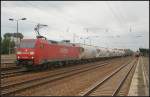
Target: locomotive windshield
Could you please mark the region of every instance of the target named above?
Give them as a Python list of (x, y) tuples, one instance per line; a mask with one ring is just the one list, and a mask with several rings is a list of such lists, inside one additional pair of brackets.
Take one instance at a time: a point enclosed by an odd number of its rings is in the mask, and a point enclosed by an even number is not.
[(35, 40), (22, 40), (20, 44), (20, 48), (34, 48), (35, 44)]

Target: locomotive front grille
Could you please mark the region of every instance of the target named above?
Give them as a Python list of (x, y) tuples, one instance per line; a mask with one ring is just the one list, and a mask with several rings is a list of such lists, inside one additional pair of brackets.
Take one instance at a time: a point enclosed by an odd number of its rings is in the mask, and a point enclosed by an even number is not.
[(17, 64), (20, 65), (26, 66), (33, 65), (34, 61), (35, 60), (17, 60)]

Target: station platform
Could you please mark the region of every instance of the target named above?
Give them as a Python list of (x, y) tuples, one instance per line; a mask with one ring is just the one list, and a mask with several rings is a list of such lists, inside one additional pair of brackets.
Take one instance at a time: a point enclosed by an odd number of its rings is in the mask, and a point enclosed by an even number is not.
[(149, 57), (139, 57), (139, 58), (136, 68), (135, 72), (132, 79), (129, 91), (128, 96), (149, 96)]

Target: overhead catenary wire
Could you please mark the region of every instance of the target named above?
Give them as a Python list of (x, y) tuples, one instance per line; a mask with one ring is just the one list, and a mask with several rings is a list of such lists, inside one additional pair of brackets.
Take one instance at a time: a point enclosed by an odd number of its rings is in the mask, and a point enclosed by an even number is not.
[[(123, 7), (118, 8), (117, 5), (112, 7), (114, 8), (114, 9), (116, 13), (117, 14), (119, 15), (117, 15), (123, 23), (124, 24), (126, 24), (127, 18), (126, 20), (125, 16), (121, 13), (125, 11), (121, 11), (121, 8)], [(120, 1), (119, 6), (121, 3)]]
[[(38, 9), (39, 11), (39, 9), (43, 11), (45, 10), (40, 6), (40, 7), (35, 4), (32, 3), (34, 2), (28, 1), (24, 2), (34, 8)], [(71, 16), (66, 17), (61, 14), (62, 13), (59, 13), (59, 17), (64, 18), (66, 20), (72, 21), (70, 20), (72, 20)], [(47, 13), (50, 15), (52, 14)]]
[(109, 9), (113, 15), (120, 25), (118, 26), (122, 25), (120, 26), (124, 26), (124, 23), (119, 17), (114, 10), (114, 9), (107, 0), (105, 3), (106, 5)]
[[(58, 16), (62, 18), (64, 18), (64, 20), (71, 22), (72, 22), (73, 18), (71, 16), (67, 17), (64, 17), (61, 13), (60, 15), (60, 12)], [(33, 7), (37, 9), (43, 10), (45, 10), (35, 4), (32, 3), (28, 1), (29, 2), (24, 2), (26, 3)], [(66, 31), (67, 33), (71, 31), (69, 31), (70, 29), (69, 27)], [(59, 32), (63, 32), (65, 31), (61, 31)], [(74, 38), (73, 41), (75, 41)], [(47, 14), (50, 15), (52, 14)]]
[[(45, 10), (41, 7), (40, 7), (35, 4), (32, 3), (34, 2), (26, 1), (25, 3), (36, 9), (44, 11)], [(70, 17), (65, 17), (63, 15), (59, 13), (59, 15), (58, 16), (62, 18), (65, 18), (63, 19), (67, 21), (68, 19), (69, 18), (70, 20)], [(56, 19), (54, 17), (50, 17), (49, 19)], [(51, 16), (51, 14), (49, 13), (46, 14)], [(63, 32), (63, 30), (60, 30), (60, 32)], [(45, 24), (44, 21), (43, 23)], [(34, 21), (33, 22), (34, 24)], [(36, 23), (36, 22), (35, 21), (35, 23)], [(50, 26), (49, 25), (49, 27), (50, 27)], [(58, 29), (57, 28), (57, 30), (58, 30)]]
[[(125, 28), (126, 26), (128, 32), (128, 28), (130, 33), (131, 32), (133, 31), (131, 30), (133, 25), (132, 26), (127, 23), (128, 19), (127, 21), (127, 18), (124, 17), (126, 17), (125, 14), (122, 14), (126, 12), (124, 11), (122, 11), (120, 6), (120, 8), (119, 8), (116, 6), (114, 6), (114, 10), (116, 10), (119, 17), (122, 22), (123, 22)], [(121, 6), (121, 1), (120, 4)]]

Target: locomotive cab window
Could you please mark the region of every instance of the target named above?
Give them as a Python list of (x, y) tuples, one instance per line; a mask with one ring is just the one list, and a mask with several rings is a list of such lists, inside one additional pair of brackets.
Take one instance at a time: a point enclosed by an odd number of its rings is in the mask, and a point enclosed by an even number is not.
[(19, 46), (21, 48), (34, 48), (35, 46), (35, 40), (22, 40)]

